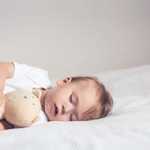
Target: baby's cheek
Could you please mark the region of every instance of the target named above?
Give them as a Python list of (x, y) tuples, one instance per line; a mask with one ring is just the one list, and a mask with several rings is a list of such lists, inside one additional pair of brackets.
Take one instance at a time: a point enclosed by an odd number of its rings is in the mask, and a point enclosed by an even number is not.
[(48, 118), (49, 120), (50, 118), (50, 106), (46, 104), (45, 105), (45, 110), (44, 110), (46, 114), (46, 115)]

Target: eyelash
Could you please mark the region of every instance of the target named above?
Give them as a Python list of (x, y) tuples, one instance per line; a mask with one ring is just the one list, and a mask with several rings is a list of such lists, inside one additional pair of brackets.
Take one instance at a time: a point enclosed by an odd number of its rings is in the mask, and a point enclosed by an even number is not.
[(73, 119), (72, 115), (73, 117), (73, 114), (71, 114), (70, 117), (70, 121), (75, 121), (77, 119)]
[(72, 119), (72, 113), (70, 116), (70, 121), (74, 121)]

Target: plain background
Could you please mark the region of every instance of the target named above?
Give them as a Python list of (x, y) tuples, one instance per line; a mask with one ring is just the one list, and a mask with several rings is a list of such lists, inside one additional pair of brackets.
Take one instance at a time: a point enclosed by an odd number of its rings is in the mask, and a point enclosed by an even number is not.
[(0, 0), (0, 60), (14, 60), (35, 66), (41, 67), (48, 70), (51, 77), (61, 77), (66, 75), (89, 74), (97, 73), (101, 71), (128, 67), (142, 65), (150, 63), (150, 0), (52, 0)]

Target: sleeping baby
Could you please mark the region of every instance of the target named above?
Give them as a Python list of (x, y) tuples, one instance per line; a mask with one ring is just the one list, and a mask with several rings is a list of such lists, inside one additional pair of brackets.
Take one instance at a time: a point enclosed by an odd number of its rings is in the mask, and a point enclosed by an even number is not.
[[(41, 71), (41, 70), (37, 68), (14, 62), (8, 63), (0, 63), (0, 116), (4, 110), (5, 112), (5, 103), (3, 99), (8, 92), (15, 90), (15, 88), (31, 88), (38, 89), (38, 95), (40, 92), (39, 100), (41, 107), (41, 112), (37, 120), (33, 124), (43, 123), (49, 121), (76, 121), (89, 120), (101, 118), (106, 117), (110, 113), (112, 109), (113, 101), (111, 96), (104, 86), (96, 77), (90, 76), (71, 76), (64, 78), (66, 79), (56, 81), (55, 87), (50, 85), (49, 80), (43, 81), (42, 75), (37, 73)], [(5, 119), (0, 121), (0, 129), (6, 129), (13, 128), (14, 126), (8, 122)]]

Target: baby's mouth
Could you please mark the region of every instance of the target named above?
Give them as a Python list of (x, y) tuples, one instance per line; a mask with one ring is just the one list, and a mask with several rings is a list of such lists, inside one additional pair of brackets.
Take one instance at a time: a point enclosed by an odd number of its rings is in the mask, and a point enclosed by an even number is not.
[(47, 107), (46, 105), (47, 108), (47, 112), (49, 112), (49, 115), (53, 117), (56, 117), (59, 111), (57, 105), (56, 104), (52, 102), (53, 103), (49, 103)]
[(50, 98), (48, 94), (49, 93), (46, 93), (44, 99), (45, 99), (44, 102), (44, 110), (47, 116), (49, 121), (52, 119), (54, 118), (52, 117), (56, 117), (59, 113), (59, 108), (55, 102), (53, 101), (52, 96), (50, 100)]
[(55, 117), (57, 115), (59, 110), (58, 109), (58, 108), (56, 104), (54, 104), (54, 113), (53, 113)]

